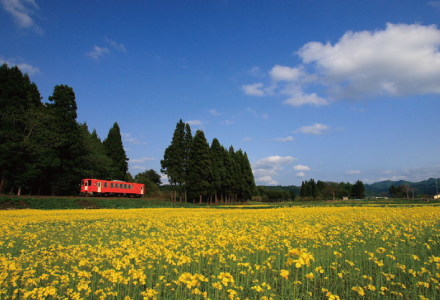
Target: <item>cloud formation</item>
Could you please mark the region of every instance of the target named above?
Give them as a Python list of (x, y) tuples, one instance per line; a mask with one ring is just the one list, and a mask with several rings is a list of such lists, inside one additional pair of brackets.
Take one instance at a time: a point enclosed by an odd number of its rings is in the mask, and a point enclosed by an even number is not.
[(134, 145), (147, 144), (146, 142), (141, 142), (138, 138), (132, 137), (130, 133), (121, 133), (121, 135), (124, 141), (130, 144)]
[(191, 126), (202, 126), (202, 122), (199, 120), (191, 120), (184, 122), (188, 124)]
[(299, 164), (293, 167), (294, 170), (303, 171), (310, 171), (311, 169), (307, 166)]
[(127, 52), (127, 51), (124, 45), (122, 44), (120, 44), (112, 40), (107, 38), (106, 36), (105, 38), (106, 42), (112, 46), (112, 48), (113, 48), (119, 51), (123, 52)]
[[(288, 96), (284, 104), (300, 107), (304, 105), (323, 106), (342, 99), (355, 99), (360, 100), (383, 96), (401, 97), (415, 95), (440, 94), (440, 35), (440, 31), (435, 25), (425, 26), (418, 24), (395, 24), (387, 23), (385, 29), (372, 31), (347, 32), (334, 44), (315, 41), (307, 43), (295, 53), (301, 60), (301, 64), (295, 67), (276, 65), (269, 71), (271, 81), (266, 85), (261, 82), (242, 86), (245, 94), (255, 96), (266, 96), (272, 94)], [(440, 1), (431, 1), (427, 3), (434, 7), (440, 7)]]
[(305, 177), (305, 173), (303, 172), (299, 172), (295, 175), (298, 177)]
[(245, 94), (247, 95), (254, 96), (258, 96), (260, 97), (265, 95), (265, 92), (262, 90), (260, 89), (263, 87), (263, 83), (260, 82), (258, 83), (247, 85), (243, 85), (242, 88)]
[(99, 61), (100, 57), (104, 56), (106, 54), (110, 53), (110, 51), (109, 49), (104, 47), (100, 47), (95, 45), (92, 51), (91, 51), (86, 54), (97, 61)]
[(294, 138), (291, 136), (290, 136), (283, 138), (279, 138), (273, 139), (273, 141), (280, 142), (285, 142), (294, 141)]
[(259, 177), (255, 180), (259, 183), (261, 183), (269, 185), (277, 185), (278, 183), (277, 181), (273, 180), (271, 176), (262, 176), (260, 177)]
[(143, 158), (135, 159), (130, 159), (130, 162), (135, 163), (144, 163), (148, 161), (156, 161), (156, 159), (152, 157), (141, 157)]
[(0, 0), (2, 6), (4, 10), (8, 12), (13, 18), (17, 26), (24, 29), (31, 29), (35, 30), (39, 34), (43, 34), (43, 30), (34, 22), (32, 15), (35, 15), (36, 11), (39, 10), (39, 7), (34, 0)]
[(272, 176), (277, 176), (279, 171), (283, 170), (282, 165), (294, 163), (293, 162), (297, 159), (290, 156), (271, 156), (259, 160), (252, 164), (252, 170), (255, 177), (263, 178), (269, 178), (266, 176), (270, 176), (273, 181)]
[(309, 126), (305, 126), (298, 128), (295, 132), (295, 133), (300, 132), (306, 134), (319, 135), (323, 133), (325, 131), (329, 130), (329, 126), (328, 126), (324, 124), (316, 123), (314, 124)]
[(348, 175), (354, 175), (362, 173), (358, 170), (350, 170), (345, 173)]
[(0, 59), (0, 65), (3, 65), (5, 62), (9, 67), (16, 66), (23, 72), (21, 73), (26, 73), (31, 76), (40, 73), (40, 69), (39, 68), (23, 62), (18, 62), (18, 63), (14, 60), (5, 60), (1, 58)]

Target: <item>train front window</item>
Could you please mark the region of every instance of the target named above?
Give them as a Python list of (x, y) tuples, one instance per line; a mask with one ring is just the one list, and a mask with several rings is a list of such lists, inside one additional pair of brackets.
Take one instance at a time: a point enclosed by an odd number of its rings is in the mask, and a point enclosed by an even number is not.
[(81, 181), (81, 186), (84, 186), (84, 181)]

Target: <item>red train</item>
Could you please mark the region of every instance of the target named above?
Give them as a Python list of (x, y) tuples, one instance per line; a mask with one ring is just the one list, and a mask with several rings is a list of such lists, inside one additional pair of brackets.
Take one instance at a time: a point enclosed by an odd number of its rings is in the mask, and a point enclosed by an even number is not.
[(132, 183), (121, 181), (116, 180), (112, 181), (97, 179), (83, 179), (81, 182), (81, 195), (86, 196), (121, 196), (142, 197), (145, 192), (145, 185), (137, 183)]

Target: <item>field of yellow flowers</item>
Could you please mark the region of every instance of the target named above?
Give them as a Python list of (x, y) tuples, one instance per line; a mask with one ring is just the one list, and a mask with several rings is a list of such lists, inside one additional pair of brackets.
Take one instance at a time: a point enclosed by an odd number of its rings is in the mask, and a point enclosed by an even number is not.
[(206, 209), (73, 210), (55, 211), (20, 210), (12, 211), (0, 211), (0, 299), (412, 299), (440, 299), (440, 207), (387, 208), (311, 207), (250, 210)]

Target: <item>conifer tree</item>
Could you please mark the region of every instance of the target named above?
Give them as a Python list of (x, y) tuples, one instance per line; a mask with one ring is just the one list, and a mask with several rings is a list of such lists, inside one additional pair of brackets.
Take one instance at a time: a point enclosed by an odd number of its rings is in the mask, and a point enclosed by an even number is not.
[(103, 144), (106, 151), (107, 156), (111, 158), (113, 162), (114, 175), (113, 176), (115, 180), (120, 180), (124, 181), (126, 173), (128, 170), (128, 156), (127, 158), (123, 145), (119, 126), (116, 121), (113, 126), (109, 131), (107, 138), (104, 140)]
[(209, 188), (209, 180), (212, 176), (212, 166), (210, 157), (209, 152), (209, 145), (204, 135), (203, 131), (197, 130), (193, 140), (192, 154), (191, 156), (190, 169), (189, 180), (192, 186), (198, 191), (199, 195), (199, 203), (202, 204), (202, 197), (206, 195)]
[(185, 203), (187, 203), (187, 194), (189, 187), (189, 179), (190, 169), (191, 153), (192, 149), (193, 139), (190, 126), (187, 122), (185, 125), (184, 142), (184, 173), (184, 187), (185, 199)]
[(223, 160), (223, 149), (218, 140), (218, 139), (214, 138), (211, 145), (210, 151), (210, 155), (212, 163), (212, 174), (211, 188), (214, 194), (215, 200), (215, 204), (218, 204), (218, 194), (221, 189), (222, 185), (222, 180), (225, 176), (225, 166)]
[(60, 140), (60, 144), (53, 148), (58, 156), (53, 158), (58, 161), (58, 165), (52, 170), (50, 179), (52, 194), (74, 194), (78, 193), (78, 184), (81, 179), (81, 157), (85, 154), (84, 150), (81, 146), (81, 132), (78, 124), (76, 120), (77, 116), (77, 106), (75, 98), (75, 94), (72, 88), (66, 85), (57, 85), (54, 89), (52, 96), (49, 97), (50, 104), (47, 104), (48, 109), (53, 118), (53, 123), (50, 130), (56, 134)]

